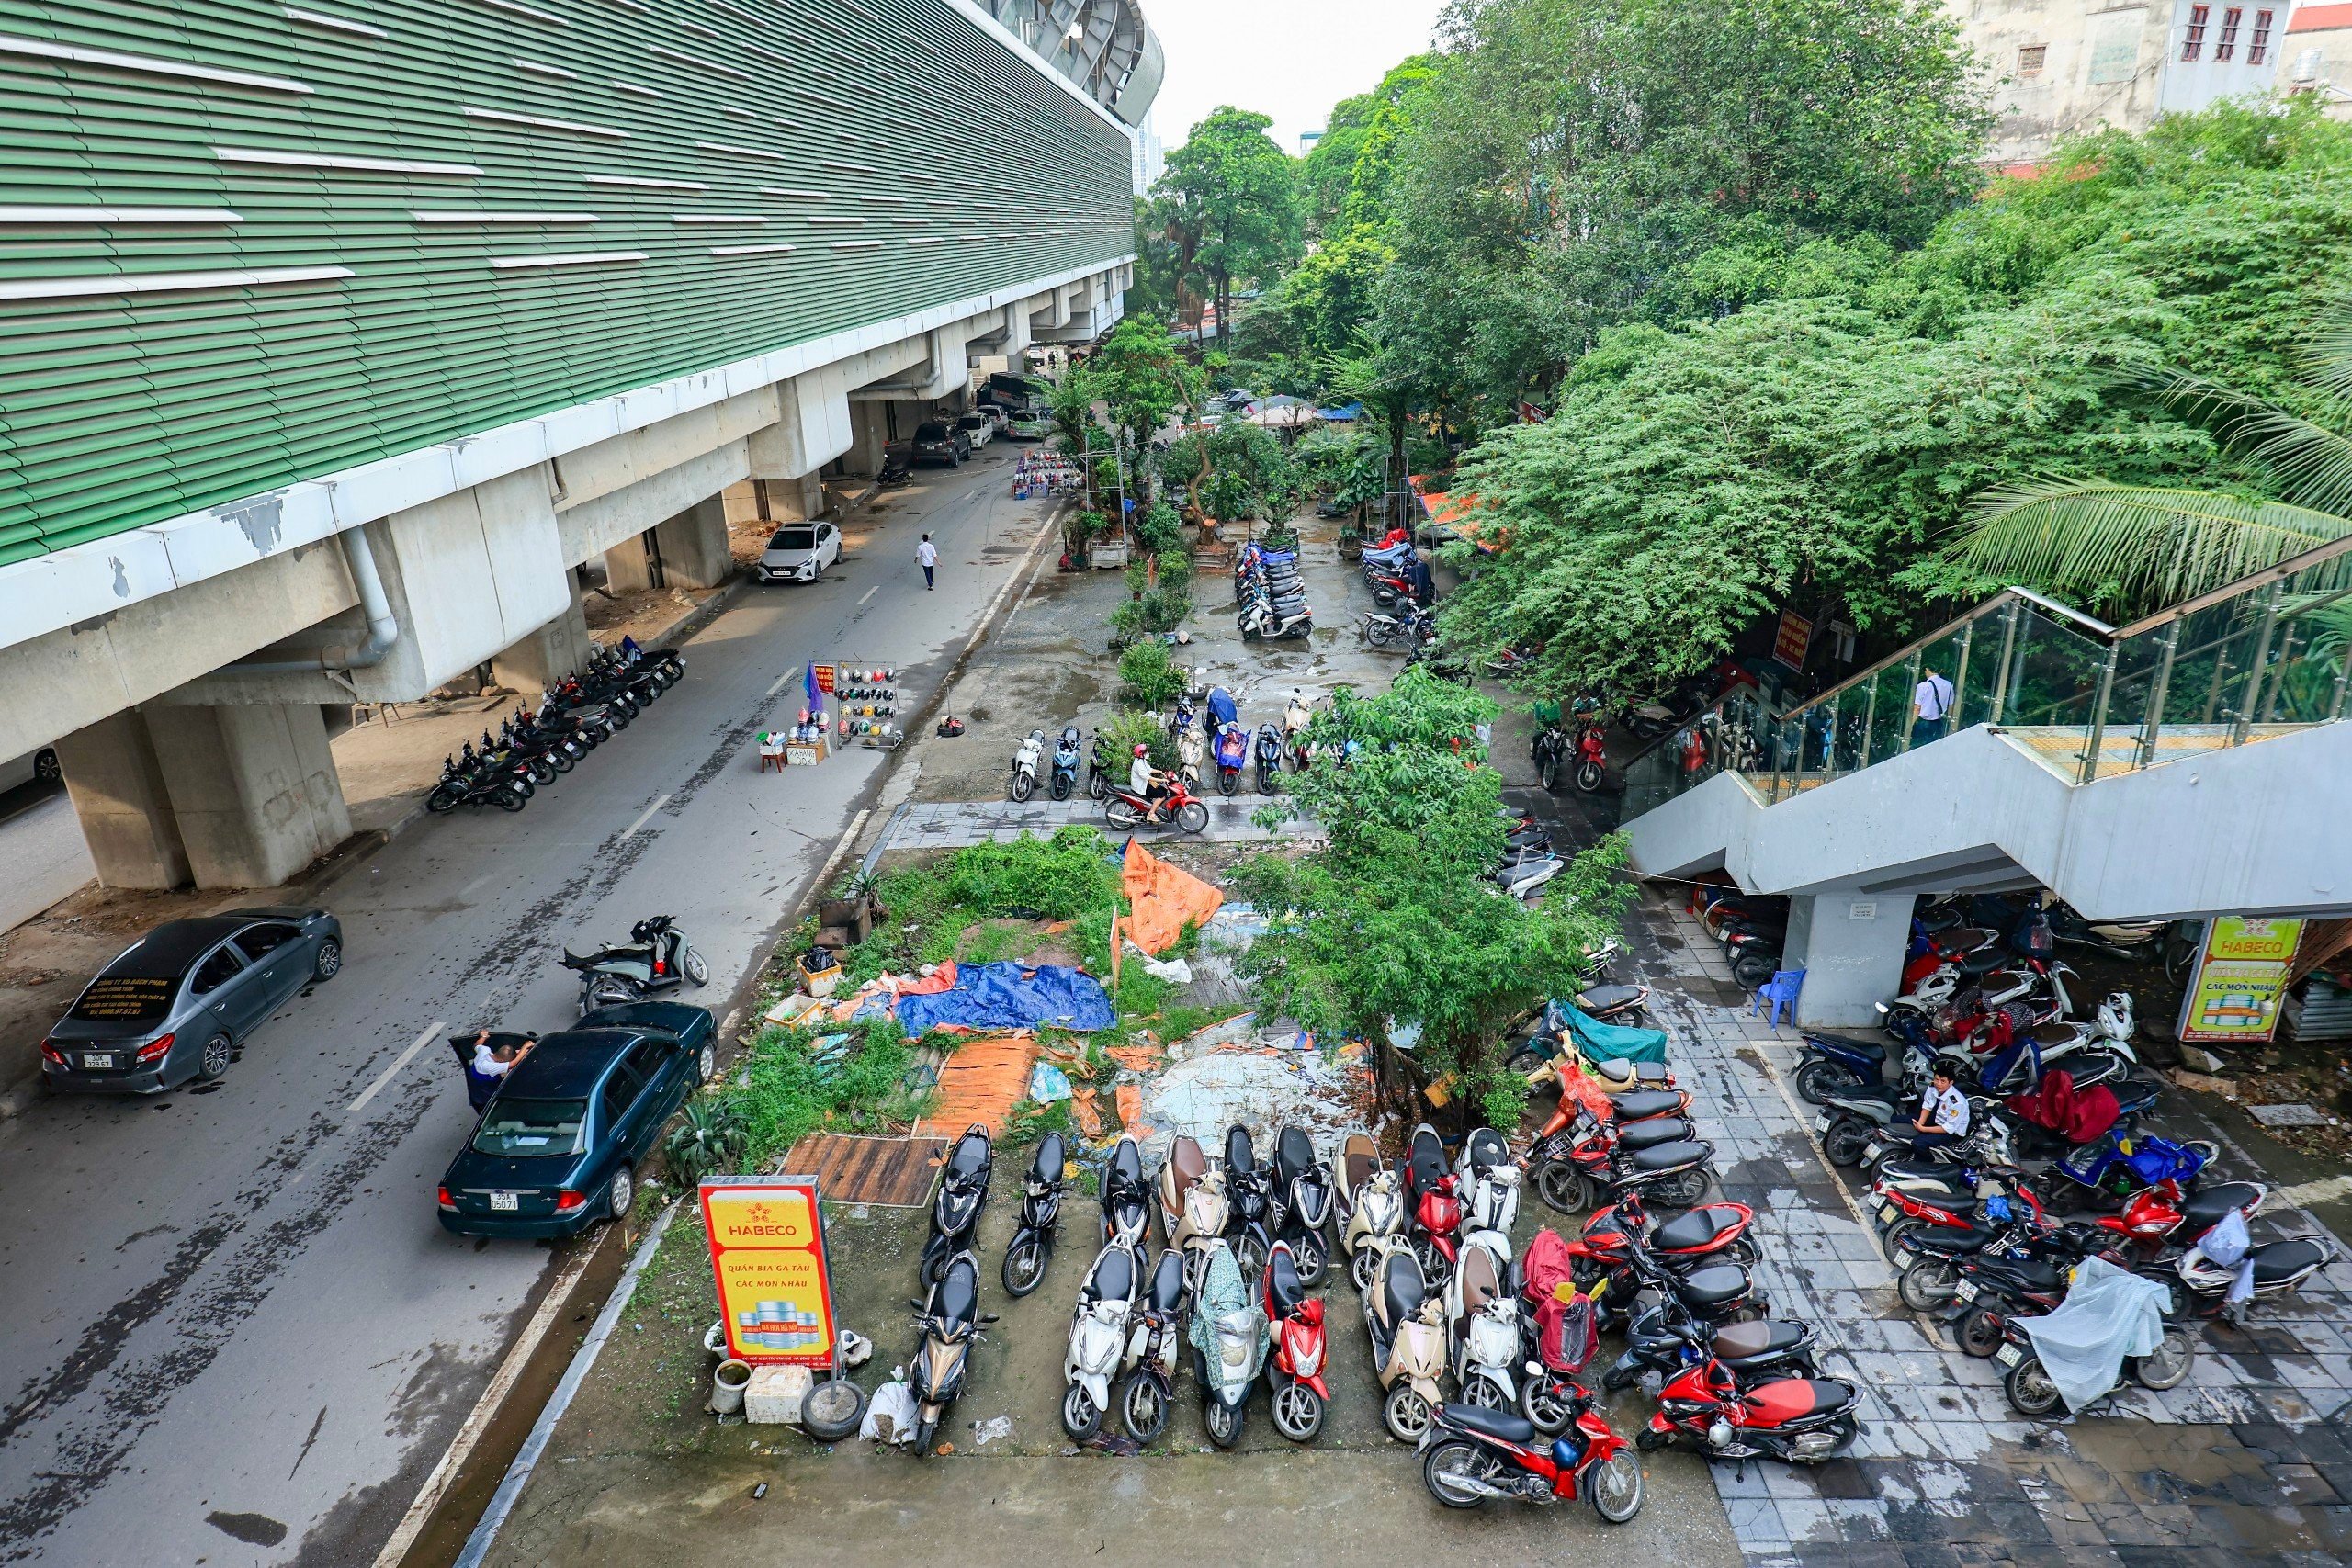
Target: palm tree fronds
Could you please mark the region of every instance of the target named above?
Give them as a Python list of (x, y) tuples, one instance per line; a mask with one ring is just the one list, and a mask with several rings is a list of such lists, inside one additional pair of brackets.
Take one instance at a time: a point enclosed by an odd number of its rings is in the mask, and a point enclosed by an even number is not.
[(1973, 504), (1965, 532), (1943, 550), (1947, 558), (1987, 575), (2032, 584), (2120, 612), (2138, 612), (2175, 603), (2245, 576), (2310, 547), (2352, 534), (2352, 519), (2324, 511), (2191, 490), (2124, 486), (2061, 477), (1988, 491)]
[[(2280, 491), (2301, 507), (2330, 513), (2352, 513), (2352, 437), (2294, 415), (2260, 398), (2192, 376), (2179, 375), (2164, 384), (2164, 400), (2208, 425), (2223, 443), (2240, 448), (2269, 472)], [(2346, 361), (2346, 376), (2352, 378), (2352, 360)]]
[(2338, 300), (2325, 310), (2307, 343), (2304, 355), (2304, 374), (2313, 387), (2340, 402), (2352, 402), (2352, 299)]

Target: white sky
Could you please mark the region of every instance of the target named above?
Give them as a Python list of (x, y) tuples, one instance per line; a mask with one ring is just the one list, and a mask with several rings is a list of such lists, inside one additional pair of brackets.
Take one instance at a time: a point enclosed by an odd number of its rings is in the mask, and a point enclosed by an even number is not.
[(1145, 15), (1164, 46), (1168, 73), (1152, 111), (1155, 130), (1169, 152), (1182, 143), (1192, 125), (1223, 103), (1269, 115), (1274, 123), (1271, 133), (1286, 152), (1298, 154), (1300, 131), (1318, 129), (1338, 99), (1370, 90), (1395, 62), (1425, 48), (1444, 0), (1144, 0)]

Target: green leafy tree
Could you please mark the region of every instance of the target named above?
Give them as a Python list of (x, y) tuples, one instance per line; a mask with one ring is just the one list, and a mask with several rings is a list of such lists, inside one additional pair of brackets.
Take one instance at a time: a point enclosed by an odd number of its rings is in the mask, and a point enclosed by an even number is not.
[(1303, 244), (1294, 164), (1265, 133), (1272, 122), (1268, 117), (1222, 106), (1193, 128), (1184, 144), (1170, 155), (1168, 170), (1157, 190), (1169, 206), (1170, 228), (1199, 237), (1188, 258), (1186, 276), (1198, 279), (1216, 310), (1220, 342), (1229, 329), (1236, 284), (1272, 279)]
[(1299, 164), (1299, 177), (1307, 233), (1319, 239), (1341, 231), (1341, 211), (1354, 185), (1358, 162), (1369, 131), (1384, 108), (1400, 109), (1409, 118), (1409, 99), (1442, 67), (1442, 56), (1423, 54), (1409, 57), (1390, 70), (1372, 92), (1341, 100), (1330, 110), (1323, 134)]

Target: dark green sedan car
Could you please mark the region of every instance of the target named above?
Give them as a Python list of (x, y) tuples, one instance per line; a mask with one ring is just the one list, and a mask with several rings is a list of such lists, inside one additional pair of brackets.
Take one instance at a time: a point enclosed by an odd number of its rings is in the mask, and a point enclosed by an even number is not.
[(595, 1010), (571, 1029), (541, 1039), (514, 1066), (484, 1108), (464, 1149), (448, 1167), (436, 1194), (441, 1226), (459, 1235), (534, 1238), (572, 1235), (603, 1220), (626, 1216), (634, 1198), (634, 1172), (651, 1150), (668, 1119), (716, 1069), (714, 1022), (707, 1010), (670, 1002), (635, 1002)]

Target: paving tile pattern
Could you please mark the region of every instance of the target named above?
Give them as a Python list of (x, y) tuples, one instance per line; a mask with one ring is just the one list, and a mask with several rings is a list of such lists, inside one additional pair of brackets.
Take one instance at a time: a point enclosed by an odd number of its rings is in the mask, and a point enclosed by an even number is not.
[[(1045, 836), (1070, 824), (1093, 825), (1110, 832), (1101, 804), (1084, 796), (1060, 802), (1035, 797), (1028, 801), (910, 803), (889, 833), (887, 847), (893, 850), (951, 848), (1013, 839), (1023, 832)], [(1211, 820), (1200, 839), (1226, 843), (1302, 837), (1302, 823), (1295, 820), (1272, 833), (1251, 819), (1270, 797), (1246, 795), (1207, 801)], [(1157, 827), (1140, 830), (1147, 843), (1164, 839), (1180, 841), (1186, 837), (1171, 828)]]
[[(1678, 908), (1649, 901), (1634, 942), (1704, 1135), (1714, 1144), (1722, 1196), (1755, 1206), (1762, 1260), (1755, 1271), (1777, 1314), (1811, 1320), (1823, 1335), (1822, 1373), (1860, 1388), (1867, 1427), (1849, 1457), (1817, 1468), (1716, 1463), (1715, 1486), (1751, 1563), (1929, 1568), (2011, 1562), (2158, 1565), (2252, 1562), (2352, 1562), (2352, 1268), (2340, 1258), (2300, 1294), (2259, 1303), (2248, 1331), (2206, 1325), (2192, 1378), (2171, 1392), (2128, 1391), (2079, 1417), (2046, 1426), (2018, 1419), (2000, 1390), (1995, 1365), (1942, 1347), (1940, 1328), (1905, 1310), (1856, 1193), (1821, 1157), (1811, 1134), (1814, 1111), (1788, 1089), (1801, 1044), (1794, 1028), (1773, 1029), (1746, 1010), (1712, 940)], [(2316, 1226), (2291, 1209), (2256, 1227), (2299, 1235)]]

